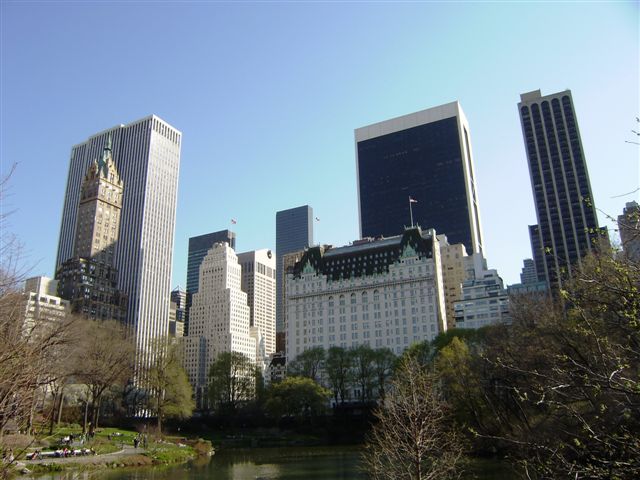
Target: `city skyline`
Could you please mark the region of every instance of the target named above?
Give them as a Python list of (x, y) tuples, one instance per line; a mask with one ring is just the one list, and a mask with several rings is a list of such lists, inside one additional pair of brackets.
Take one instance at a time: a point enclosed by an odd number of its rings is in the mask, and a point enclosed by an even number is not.
[[(638, 188), (638, 147), (631, 144), (638, 108), (638, 4), (632, 1), (605, 5), (376, 5), (207, 5), (190, 8), (167, 4), (153, 11), (159, 21), (150, 26), (143, 21), (151, 5), (119, 6), (105, 4), (80, 9), (66, 3), (2, 2), (0, 169), (3, 175), (17, 162), (3, 211), (17, 210), (8, 227), (24, 242), (31, 275), (53, 275), (55, 244), (66, 178), (69, 146), (107, 127), (155, 113), (185, 133), (171, 285), (185, 285), (187, 239), (202, 232), (222, 230), (235, 218), (240, 251), (275, 247), (274, 212), (304, 204), (314, 205), (316, 243), (344, 245), (358, 237), (354, 128), (457, 100), (463, 105), (471, 127), (487, 262), (510, 284), (517, 282), (523, 259), (532, 256), (527, 226), (536, 221), (517, 107), (520, 93), (538, 89), (548, 93), (571, 88), (600, 223), (612, 227), (605, 214), (615, 216), (638, 194), (622, 196)], [(118, 42), (95, 31), (94, 15), (104, 24), (120, 24)], [(30, 34), (36, 28), (48, 42), (43, 42)], [(538, 35), (540, 21), (545, 21), (545, 36)], [(256, 124), (248, 136), (247, 118)]]

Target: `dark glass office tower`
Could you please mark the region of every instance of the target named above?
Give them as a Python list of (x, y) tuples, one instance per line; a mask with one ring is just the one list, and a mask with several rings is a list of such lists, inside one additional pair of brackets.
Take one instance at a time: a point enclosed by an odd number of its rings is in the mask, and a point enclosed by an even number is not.
[(360, 224), (361, 237), (394, 236), (411, 224), (409, 204), (409, 196), (417, 202), (412, 204), (414, 222), (424, 228), (434, 228), (438, 234), (445, 234), (450, 244), (463, 243), (468, 253), (481, 252), (483, 247), (477, 191), (468, 123), (458, 102), (454, 102), (364, 127), (355, 130)]
[(220, 231), (189, 238), (187, 271), (186, 292), (187, 294), (184, 321), (184, 336), (188, 335), (188, 331), (189, 309), (191, 305), (191, 296), (198, 291), (199, 275), (199, 268), (208, 251), (215, 243), (222, 242), (227, 242), (231, 248), (235, 250), (236, 234), (228, 229)]
[(283, 301), (283, 256), (289, 253), (296, 252), (313, 245), (313, 209), (307, 205), (281, 211), (276, 213), (276, 339), (277, 343), (276, 350), (280, 351), (283, 350), (283, 340), (278, 341), (278, 334), (284, 332), (283, 311), (284, 302)]
[(578, 266), (584, 256), (595, 247), (599, 236), (602, 232), (599, 228), (585, 160), (570, 90), (542, 97), (540, 90), (521, 94), (521, 101), (518, 105), (529, 168), (538, 224), (529, 227), (533, 253), (539, 278), (552, 287), (561, 287), (563, 278), (571, 276), (571, 266)]

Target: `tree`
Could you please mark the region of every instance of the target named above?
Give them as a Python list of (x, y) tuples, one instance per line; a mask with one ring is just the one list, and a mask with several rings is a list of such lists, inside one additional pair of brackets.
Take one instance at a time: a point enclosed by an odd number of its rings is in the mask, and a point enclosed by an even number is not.
[(330, 392), (316, 383), (311, 379), (303, 377), (289, 377), (280, 382), (271, 385), (268, 391), (266, 406), (267, 410), (273, 417), (280, 418), (284, 416), (296, 417), (297, 419), (314, 417), (320, 414), (326, 407), (327, 400), (330, 396)]
[(377, 383), (378, 395), (381, 401), (384, 401), (386, 393), (386, 387), (388, 379), (391, 375), (397, 359), (393, 352), (388, 348), (382, 348), (374, 351), (373, 364), (373, 368)]
[(158, 433), (162, 434), (162, 422), (165, 417), (182, 419), (190, 417), (195, 407), (195, 403), (192, 396), (192, 387), (189, 382), (187, 375), (182, 366), (182, 360), (177, 343), (171, 343), (169, 337), (160, 337), (153, 342), (152, 361), (145, 376), (149, 394), (150, 407), (156, 413)]
[[(473, 371), (473, 357), (466, 342), (454, 336), (440, 350), (435, 360), (435, 367), (438, 377), (442, 384), (443, 393), (444, 397), (453, 408), (459, 421), (467, 428), (481, 428), (485, 426), (485, 412), (481, 396), (481, 388), (479, 383), (482, 377), (481, 372), (477, 369)], [(496, 412), (492, 412), (495, 416)]]
[(256, 367), (249, 357), (239, 352), (224, 352), (219, 355), (210, 368), (209, 375), (210, 380), (209, 387), (209, 397), (213, 405), (220, 409), (228, 409), (232, 412), (235, 412), (241, 402), (249, 400), (253, 398), (255, 393), (256, 377)]
[(333, 393), (336, 404), (340, 401), (343, 405), (346, 397), (351, 379), (352, 359), (351, 353), (343, 347), (334, 346), (329, 348), (325, 364), (325, 369), (329, 385)]
[(54, 382), (68, 374), (66, 369), (62, 369), (60, 359), (63, 354), (74, 348), (77, 340), (76, 332), (77, 318), (70, 316), (57, 319), (37, 318), (32, 322), (25, 322), (26, 300), (24, 294), (8, 290), (0, 294), (0, 369), (0, 435), (9, 421), (16, 422), (19, 428), (29, 430), (32, 407), (38, 389)]
[[(74, 359), (76, 375), (79, 381), (87, 386), (88, 394), (88, 409), (90, 403), (90, 414), (91, 430), (95, 429), (99, 419), (100, 404), (106, 392), (115, 387), (124, 387), (127, 381), (132, 377), (135, 352), (135, 347), (123, 325), (115, 321), (87, 320), (83, 322), (81, 343), (76, 350)], [(86, 430), (85, 424), (82, 430)]]
[(414, 480), (449, 479), (457, 477), (457, 465), (462, 453), (458, 436), (450, 427), (448, 420), (448, 410), (437, 389), (437, 379), (414, 359), (409, 358), (404, 360), (398, 369), (385, 400), (384, 404), (380, 405), (375, 414), (377, 421), (368, 436), (364, 458), (366, 466), (373, 479)]
[(563, 478), (619, 479), (640, 477), (640, 273), (637, 263), (618, 261), (602, 253), (584, 259), (580, 270), (574, 271), (574, 279), (566, 282), (560, 299), (553, 303), (540, 302), (537, 309), (528, 304), (513, 306), (514, 325), (486, 338), (485, 363), (489, 369), (482, 394), (488, 407), (498, 411), (505, 420), (499, 429), (480, 429), (479, 438), (500, 442), (510, 448), (512, 455), (518, 457), (529, 478), (540, 479)]
[(355, 385), (357, 385), (360, 391), (360, 399), (363, 403), (372, 398), (372, 390), (375, 383), (376, 376), (376, 372), (374, 368), (375, 354), (374, 350), (366, 345), (361, 345), (354, 348), (350, 351), (353, 360), (353, 377)]
[(423, 341), (414, 343), (405, 350), (400, 357), (398, 365), (402, 365), (407, 359), (413, 359), (423, 366), (429, 365), (432, 361), (433, 357), (433, 352), (430, 341), (425, 340)]
[(314, 347), (304, 351), (296, 357), (294, 361), (291, 362), (288, 368), (290, 374), (309, 378), (314, 381), (319, 381), (319, 372), (325, 357), (325, 350), (321, 347)]

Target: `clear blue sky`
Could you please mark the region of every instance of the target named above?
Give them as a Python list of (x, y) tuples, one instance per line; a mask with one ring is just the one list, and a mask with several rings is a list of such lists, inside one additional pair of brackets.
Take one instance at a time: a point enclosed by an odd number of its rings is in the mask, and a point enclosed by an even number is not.
[(618, 216), (626, 202), (638, 199), (638, 193), (617, 197), (640, 187), (639, 164), (640, 148), (624, 140), (639, 141), (630, 130), (639, 130), (639, 2), (575, 3), (261, 2), (16, 2), (1, 0), (0, 162), (3, 175), (17, 161), (8, 198), (3, 199), (2, 212), (15, 210), (6, 227), (23, 241), (32, 275), (53, 275), (53, 271), (71, 146), (104, 129), (155, 113), (183, 132), (183, 138), (175, 244), (173, 285), (185, 286), (188, 237), (230, 227), (230, 218), (236, 218), (237, 249), (275, 248), (275, 211), (310, 203), (320, 220), (316, 225), (315, 242), (342, 245), (358, 237), (353, 129), (458, 99), (470, 123), (488, 265), (497, 268), (507, 283), (518, 282), (522, 259), (532, 256), (526, 226), (536, 221), (517, 108), (520, 93), (542, 88), (543, 94), (572, 89), (594, 195), (602, 224), (610, 225), (603, 213)]

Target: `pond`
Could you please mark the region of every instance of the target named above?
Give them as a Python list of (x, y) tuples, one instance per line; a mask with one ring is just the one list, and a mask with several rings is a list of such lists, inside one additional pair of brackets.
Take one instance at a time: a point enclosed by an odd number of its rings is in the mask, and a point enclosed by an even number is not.
[[(113, 470), (105, 472), (94, 472), (90, 477), (102, 480), (140, 480), (144, 479), (161, 480), (242, 480), (350, 480), (367, 479), (366, 475), (361, 471), (360, 460), (361, 449), (357, 447), (291, 447), (287, 448), (254, 448), (256, 449), (218, 451), (211, 459), (203, 458), (178, 467), (166, 467)], [(498, 462), (473, 462), (469, 473), (462, 478), (483, 480), (498, 479), (509, 480), (516, 477)], [(78, 474), (60, 474), (40, 476), (40, 480), (66, 480), (73, 479), (82, 480), (89, 477), (85, 472)]]

